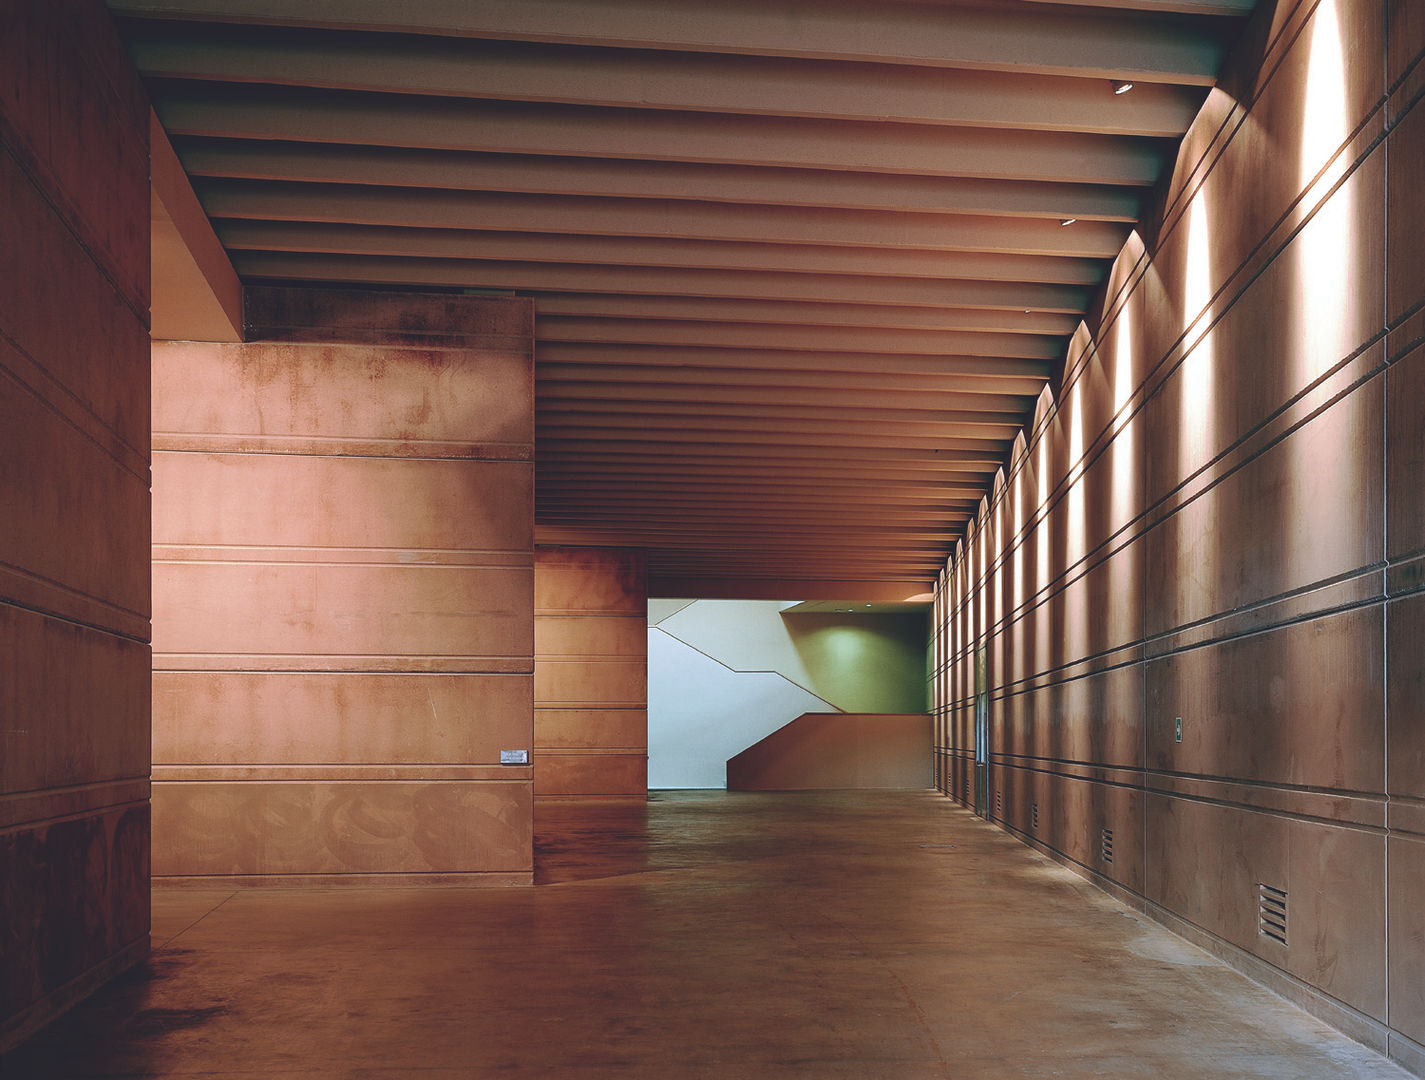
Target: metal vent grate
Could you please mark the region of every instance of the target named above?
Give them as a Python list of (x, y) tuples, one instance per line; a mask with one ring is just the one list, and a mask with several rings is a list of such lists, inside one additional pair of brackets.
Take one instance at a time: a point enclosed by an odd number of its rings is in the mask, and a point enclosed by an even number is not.
[(995, 811), (996, 815), (1002, 817), (1003, 815), (1003, 804), (1002, 791), (996, 791), (995, 796)]
[(1039, 805), (1037, 802), (1032, 804), (1031, 809), (1031, 828), (1037, 831), (1039, 827)]
[(1102, 860), (1106, 863), (1113, 863), (1113, 831), (1104, 827), (1101, 832), (1101, 854)]
[(1258, 883), (1259, 923), (1259, 933), (1285, 945), (1287, 944), (1287, 891), (1262, 883)]

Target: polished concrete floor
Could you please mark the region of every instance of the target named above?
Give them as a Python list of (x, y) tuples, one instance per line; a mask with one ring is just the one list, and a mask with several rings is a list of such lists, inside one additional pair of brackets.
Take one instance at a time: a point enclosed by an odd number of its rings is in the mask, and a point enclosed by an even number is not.
[(483, 1077), (919, 1080), (1006, 1080), (1010, 1078), (1406, 1078), (1406, 1073), (1233, 972), (933, 793), (719, 794), (657, 794), (646, 807), (563, 805), (541, 809), (537, 825), (540, 886), (493, 890), (156, 891), (152, 961), (0, 1064), (4, 1080), (75, 1077), (359, 1078), (377, 1080)]

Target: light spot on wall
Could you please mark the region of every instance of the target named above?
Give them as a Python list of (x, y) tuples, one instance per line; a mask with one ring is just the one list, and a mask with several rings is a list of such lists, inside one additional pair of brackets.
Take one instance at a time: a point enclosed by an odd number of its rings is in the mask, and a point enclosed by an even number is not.
[(1204, 190), (1199, 190), (1189, 208), (1187, 232), (1187, 260), (1184, 289), (1185, 348), (1187, 352), (1179, 373), (1181, 386), (1179, 454), (1179, 477), (1187, 477), (1197, 470), (1212, 454), (1214, 438), (1213, 395), (1214, 354), (1211, 301), (1214, 285), (1211, 262), (1210, 223)]
[(1085, 480), (1084, 457), (1085, 451), (1084, 418), (1085, 404), (1084, 385), (1088, 377), (1086, 372), (1075, 385), (1069, 399), (1069, 439), (1068, 454), (1071, 482), (1067, 495), (1068, 525), (1068, 564), (1072, 565), (1084, 556), (1086, 541), (1085, 494)]
[(1023, 530), (1029, 517), (1024, 508), (1024, 475), (1028, 465), (1023, 434), (1019, 433), (1016, 437), (1011, 457), (1012, 467), (1014, 473), (1012, 507), (1011, 528), (1017, 539), (1014, 551), (1013, 562), (1014, 589), (1013, 596), (1014, 609), (1019, 612), (1025, 601), (1025, 579), (1024, 550), (1028, 539)]
[(1039, 604), (1034, 613), (1035, 637), (1034, 651), (1030, 670), (1040, 671), (1049, 665), (1050, 652), (1048, 604), (1045, 594), (1050, 579), (1050, 533), (1048, 517), (1045, 512), (1049, 496), (1049, 474), (1048, 433), (1046, 428), (1041, 434), (1038, 448), (1036, 512), (1039, 516), (1035, 532), (1036, 558), (1036, 571), (1035, 586)]
[[(1089, 376), (1086, 369), (1067, 400), (1069, 407), (1069, 435), (1068, 456), (1071, 482), (1067, 494), (1067, 554), (1066, 565), (1072, 567), (1085, 557), (1087, 544), (1086, 496), (1087, 474), (1084, 466), (1085, 444), (1084, 424), (1085, 388)], [(1066, 643), (1067, 655), (1081, 656), (1087, 648), (1088, 628), (1087, 591), (1084, 579), (1080, 578), (1065, 590), (1066, 627), (1068, 639)], [(1080, 567), (1074, 574), (1083, 574)]]
[(1116, 325), (1116, 335), (1113, 404), (1117, 427), (1113, 445), (1112, 468), (1112, 525), (1115, 530), (1123, 526), (1133, 515), (1133, 496), (1135, 484), (1134, 439), (1134, 422), (1125, 417), (1133, 391), (1133, 366), (1134, 330), (1129, 310), (1125, 308), (1120, 312)]
[[(1345, 339), (1344, 313), (1355, 272), (1351, 224), (1354, 218), (1350, 185), (1345, 185), (1315, 215), (1300, 235), (1298, 263), (1303, 320), (1295, 356), (1293, 392), (1309, 384), (1338, 361), (1351, 346)], [(1311, 20), (1307, 84), (1302, 117), (1300, 183), (1306, 193), (1301, 204), (1308, 214), (1344, 176), (1348, 154), (1337, 152), (1349, 133), (1346, 105), (1346, 84), (1336, 0), (1321, 0)]]

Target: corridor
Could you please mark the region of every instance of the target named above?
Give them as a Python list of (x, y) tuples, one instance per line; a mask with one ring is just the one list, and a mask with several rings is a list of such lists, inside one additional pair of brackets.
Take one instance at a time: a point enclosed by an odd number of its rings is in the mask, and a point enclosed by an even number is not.
[(503, 889), (159, 890), (154, 894), (153, 958), (0, 1063), (5, 1080), (77, 1077), (207, 1077), (227, 1080), (524, 1077), (908, 1080), (1004, 1080), (1015, 1077), (1291, 1078), (1403, 1078), (1408, 1075), (930, 791), (790, 794), (655, 793), (645, 805), (565, 802), (538, 808), (536, 887)]

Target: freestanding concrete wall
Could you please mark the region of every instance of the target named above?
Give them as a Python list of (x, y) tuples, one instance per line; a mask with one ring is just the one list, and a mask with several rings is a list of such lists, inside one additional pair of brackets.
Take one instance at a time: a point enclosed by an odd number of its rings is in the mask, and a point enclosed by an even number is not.
[(726, 763), (727, 789), (733, 791), (868, 789), (908, 790), (930, 788), (932, 772), (931, 717), (924, 713), (806, 713), (731, 758)]
[(535, 556), (535, 797), (612, 796), (644, 798), (647, 791), (647, 644), (645, 630), (647, 563), (645, 552), (631, 549), (539, 547)]
[(938, 589), (937, 642), (938, 783), (958, 800), (975, 801), (976, 697), (988, 708), (986, 808), (992, 817), (1364, 1040), (1425, 1072), (1425, 691), (1425, 446), (1424, 247), (1415, 240), (1425, 219), (1425, 106), (1419, 104), (1425, 24), (1419, 4), (1363, 0), (1260, 5), (1253, 32), (1188, 135), (1157, 218), (1119, 256), (1100, 315), (1073, 341), (1063, 385), (1043, 405)]
[(98, 2), (8, 4), (0, 23), (0, 326), (0, 1052), (145, 953), (148, 947), (149, 695), (148, 171), (146, 98), (102, 6)]
[(529, 882), (532, 869), (532, 770), (500, 765), (500, 750), (531, 750), (533, 701), (532, 314), (529, 302), (392, 293), (258, 289), (247, 292), (248, 344), (163, 343), (154, 350), (154, 876), (292, 884)]

